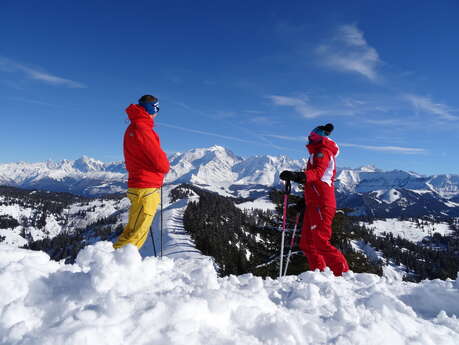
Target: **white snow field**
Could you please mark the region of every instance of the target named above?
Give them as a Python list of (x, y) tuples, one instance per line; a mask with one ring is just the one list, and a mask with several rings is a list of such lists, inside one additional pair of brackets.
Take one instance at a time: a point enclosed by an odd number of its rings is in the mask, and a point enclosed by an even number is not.
[(288, 276), (279, 280), (263, 279), (251, 275), (218, 277), (211, 260), (142, 257), (137, 249), (130, 245), (115, 251), (110, 242), (99, 242), (80, 251), (74, 266), (51, 261), (46, 253), (21, 249), (0, 244), (0, 345), (154, 345), (196, 345), (200, 344), (219, 345), (262, 345), (325, 344), (348, 345), (395, 345), (399, 344), (442, 345), (459, 343), (459, 279), (443, 281), (424, 281), (418, 284), (403, 282), (397, 279), (369, 274), (346, 273), (344, 277), (335, 278), (330, 272), (306, 272), (298, 276)]
[(453, 231), (447, 223), (437, 223), (430, 221), (422, 220), (423, 223), (419, 225), (412, 221), (404, 221), (392, 218), (382, 220), (375, 220), (370, 224), (366, 222), (360, 222), (361, 225), (373, 230), (375, 235), (379, 236), (385, 233), (391, 233), (395, 236), (399, 236), (404, 239), (414, 242), (418, 242), (428, 236), (432, 236), (434, 233), (438, 233), (442, 235), (449, 235)]

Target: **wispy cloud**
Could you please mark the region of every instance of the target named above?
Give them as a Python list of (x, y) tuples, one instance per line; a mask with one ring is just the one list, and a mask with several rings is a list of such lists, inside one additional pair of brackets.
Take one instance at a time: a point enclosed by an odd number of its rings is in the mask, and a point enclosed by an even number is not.
[(215, 118), (219, 120), (230, 119), (236, 117), (238, 114), (236, 112), (232, 111), (217, 111), (214, 116)]
[(375, 48), (371, 47), (366, 40), (362, 31), (358, 29), (355, 24), (339, 26), (335, 37), (328, 42), (321, 45), (316, 50), (320, 57), (323, 63), (332, 68), (342, 71), (357, 73), (367, 78), (372, 81), (377, 81), (379, 78), (377, 68), (381, 63), (378, 53)]
[(306, 142), (307, 140), (306, 136), (304, 137), (298, 136), (294, 137), (290, 136), (286, 136), (270, 134), (267, 134), (263, 136), (278, 139), (290, 141), (301, 142)]
[(196, 114), (203, 117), (208, 118), (212, 118), (214, 117), (203, 111), (195, 107), (189, 105), (185, 103), (176, 101), (174, 100), (167, 100), (170, 102), (178, 106), (191, 113)]
[(263, 111), (253, 110), (243, 110), (242, 112), (250, 114), (254, 114), (257, 115), (265, 113)]
[(22, 102), (31, 104), (38, 105), (55, 108), (59, 108), (60, 106), (51, 103), (38, 100), (31, 99), (27, 98), (19, 97), (13, 97), (12, 100)]
[[(386, 152), (391, 153), (412, 154), (424, 154), (428, 152), (425, 149), (396, 146), (381, 146), (363, 145), (348, 143), (337, 143), (343, 147), (351, 147), (356, 148), (373, 151)], [(299, 136), (286, 136), (271, 134), (267, 134), (263, 136), (289, 141), (300, 142), (306, 143), (308, 138)]]
[(191, 112), (195, 112), (196, 110), (192, 107), (182, 102), (173, 101), (173, 103), (181, 107), (186, 110)]
[(174, 125), (162, 122), (161, 121), (158, 125), (170, 128), (188, 132), (198, 134), (216, 137), (218, 138), (236, 141), (246, 143), (255, 144), (259, 144), (259, 142), (257, 141), (253, 141), (240, 138), (231, 136), (223, 135), (211, 132), (193, 129)]
[(434, 114), (445, 120), (456, 120), (459, 118), (452, 113), (458, 111), (444, 104), (438, 103), (433, 102), (430, 97), (426, 97), (413, 94), (406, 94), (402, 97), (407, 100), (419, 111), (421, 111)]
[(428, 152), (424, 149), (420, 148), (414, 148), (395, 146), (379, 146), (363, 145), (347, 143), (340, 143), (339, 145), (343, 147), (352, 147), (357, 148), (374, 151), (387, 152), (391, 153), (412, 154), (425, 154)]
[(363, 119), (363, 122), (370, 124), (381, 126), (386, 126), (405, 125), (410, 124), (408, 123), (404, 123), (401, 121), (397, 119)]
[(63, 78), (46, 72), (38, 69), (29, 67), (4, 57), (0, 57), (0, 70), (6, 72), (21, 72), (28, 78), (40, 81), (49, 84), (53, 85), (57, 85), (72, 88), (86, 88), (87, 86), (81, 83), (68, 79)]
[(292, 150), (291, 148), (279, 146), (272, 143), (263, 135), (257, 135), (253, 133), (249, 133), (255, 136), (257, 140), (251, 140), (245, 139), (238, 137), (229, 136), (207, 131), (197, 130), (198, 129), (187, 128), (166, 123), (160, 121), (157, 125), (196, 134), (210, 136), (222, 139), (235, 141), (250, 144), (275, 148), (279, 150), (284, 150), (298, 152), (300, 151), (296, 150)]
[(272, 125), (277, 124), (280, 122), (272, 118), (265, 116), (255, 116), (247, 120), (250, 122), (259, 125)]
[(314, 118), (318, 117), (327, 113), (326, 111), (318, 109), (308, 104), (307, 99), (300, 98), (290, 97), (276, 95), (266, 96), (276, 105), (281, 106), (285, 106), (294, 108), (294, 110), (305, 118)]
[(349, 108), (353, 108), (352, 109), (361, 107), (367, 104), (368, 102), (362, 100), (349, 97), (343, 97), (342, 100), (343, 105)]

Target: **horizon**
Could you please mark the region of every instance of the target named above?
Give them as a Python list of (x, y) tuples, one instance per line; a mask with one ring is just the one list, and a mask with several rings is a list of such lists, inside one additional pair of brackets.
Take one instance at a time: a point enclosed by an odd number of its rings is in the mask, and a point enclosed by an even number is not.
[(167, 153), (181, 152), (198, 147), (223, 146), (243, 157), (259, 155), (284, 156), (299, 160), (308, 156), (304, 147), (308, 133), (315, 127), (330, 122), (336, 125), (332, 137), (341, 148), (337, 166), (354, 167), (373, 165), (385, 171), (398, 170), (416, 172), (423, 175), (459, 174), (459, 161), (455, 159), (459, 127), (459, 102), (457, 98), (459, 49), (456, 34), (459, 30), (459, 2), (448, 0), (438, 3), (403, 2), (374, 4), (361, 0), (312, 3), (293, 1), (283, 4), (272, 1), (217, 3), (209, 1), (189, 3), (137, 0), (127, 3), (123, 1), (101, 2), (5, 2), (0, 13), (0, 26), (6, 33), (0, 53), (0, 78), (2, 126), (0, 163), (23, 161), (28, 162), (57, 161), (85, 155), (107, 162), (123, 161), (122, 140), (127, 123), (124, 109), (145, 93), (159, 97), (161, 107), (155, 128)]

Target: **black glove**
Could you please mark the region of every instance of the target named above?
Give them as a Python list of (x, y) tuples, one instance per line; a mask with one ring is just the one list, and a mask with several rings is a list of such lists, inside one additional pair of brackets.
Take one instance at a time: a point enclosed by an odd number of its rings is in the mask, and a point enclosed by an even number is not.
[(301, 198), (297, 201), (295, 205), (295, 209), (296, 209), (298, 213), (303, 213), (305, 209), (305, 198), (303, 198), (305, 197)]
[(287, 180), (302, 184), (304, 184), (306, 180), (306, 177), (304, 171), (296, 172), (285, 170), (281, 172), (279, 176), (281, 180), (287, 181)]

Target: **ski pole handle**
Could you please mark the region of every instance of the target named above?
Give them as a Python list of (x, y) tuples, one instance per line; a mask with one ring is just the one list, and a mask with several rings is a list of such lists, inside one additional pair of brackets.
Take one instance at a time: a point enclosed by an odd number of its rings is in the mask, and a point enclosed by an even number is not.
[(285, 194), (288, 195), (291, 193), (291, 182), (290, 180), (286, 180), (285, 183)]

